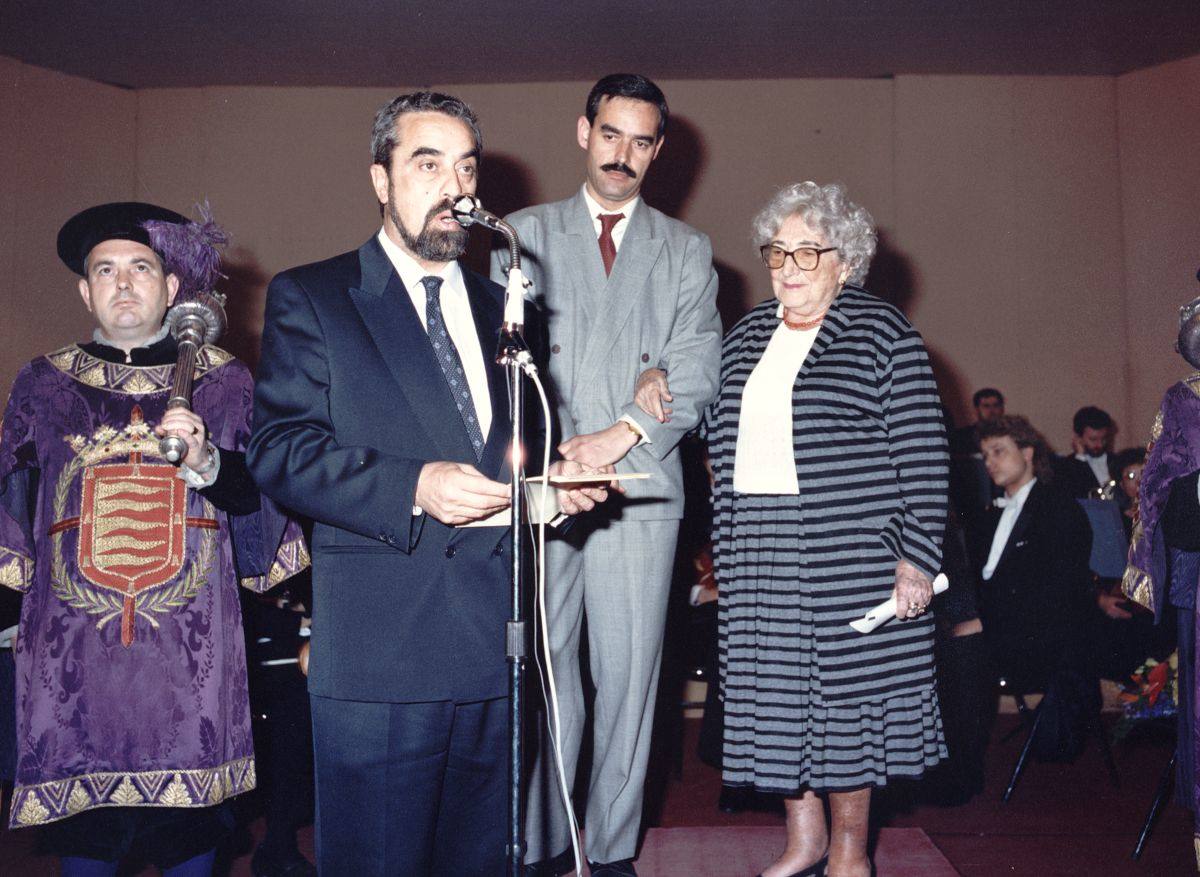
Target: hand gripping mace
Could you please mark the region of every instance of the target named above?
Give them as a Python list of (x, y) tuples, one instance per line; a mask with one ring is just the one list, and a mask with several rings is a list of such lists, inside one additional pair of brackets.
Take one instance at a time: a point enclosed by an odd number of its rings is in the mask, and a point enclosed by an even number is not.
[[(171, 306), (166, 318), (169, 329), (178, 342), (178, 355), (171, 394), (166, 406), (168, 410), (175, 408), (191, 409), (191, 404), (196, 356), (201, 345), (214, 343), (223, 333), (227, 326), (227, 319), (224, 307), (226, 296), (220, 293), (210, 291), (197, 293)], [(159, 441), (160, 452), (172, 464), (178, 463), (186, 456), (188, 449), (186, 442), (178, 436), (168, 434)]]

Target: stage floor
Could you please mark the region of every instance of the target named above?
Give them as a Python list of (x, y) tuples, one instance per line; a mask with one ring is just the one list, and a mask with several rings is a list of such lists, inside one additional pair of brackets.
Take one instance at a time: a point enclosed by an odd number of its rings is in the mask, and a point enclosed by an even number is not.
[[(874, 853), (881, 877), (938, 877), (957, 873), (969, 877), (1099, 875), (1158, 877), (1195, 874), (1190, 813), (1169, 803), (1140, 862), (1129, 859), (1141, 822), (1172, 748), (1168, 739), (1146, 738), (1113, 748), (1121, 778), (1120, 789), (1112, 789), (1094, 744), (1073, 765), (1031, 764), (1009, 805), (999, 800), (1020, 740), (1000, 741), (1016, 717), (1000, 716), (989, 756), (985, 792), (962, 806), (943, 807), (920, 803), (916, 786), (894, 786), (880, 799), (875, 824), (881, 826)], [(777, 812), (720, 813), (715, 806), (720, 786), (719, 773), (695, 758), (698, 721), (684, 721), (677, 740), (655, 762), (647, 810), (650, 827), (637, 868), (644, 877), (688, 876), (751, 877), (783, 847), (783, 816)], [(33, 832), (0, 830), (0, 874), (45, 877), (59, 873), (55, 858), (36, 854)], [(259, 818), (244, 829), (219, 874), (248, 877), (250, 853), (264, 826)], [(300, 849), (312, 856), (312, 828), (300, 831)], [(122, 873), (151, 876), (158, 872), (148, 868)]]

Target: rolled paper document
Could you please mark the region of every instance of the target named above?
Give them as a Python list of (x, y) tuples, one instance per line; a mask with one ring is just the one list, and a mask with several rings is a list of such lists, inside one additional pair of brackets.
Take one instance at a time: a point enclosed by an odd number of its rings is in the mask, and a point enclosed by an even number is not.
[[(850, 626), (859, 633), (868, 633), (873, 631), (895, 616), (897, 605), (895, 596), (893, 596), (876, 607), (859, 620), (850, 622)], [(943, 573), (939, 573), (933, 581), (932, 586), (934, 595), (940, 594), (949, 589), (949, 582), (947, 576)]]

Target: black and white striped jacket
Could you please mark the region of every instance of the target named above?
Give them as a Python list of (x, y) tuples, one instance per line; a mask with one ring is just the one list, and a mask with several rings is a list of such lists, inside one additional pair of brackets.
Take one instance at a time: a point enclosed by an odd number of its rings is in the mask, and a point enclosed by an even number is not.
[[(859, 635), (848, 624), (891, 595), (897, 559), (905, 558), (932, 578), (940, 568), (948, 485), (948, 455), (939, 397), (922, 339), (900, 311), (856, 286), (846, 286), (833, 302), (797, 378), (793, 394), (793, 431), (799, 489), (797, 540), (804, 558), (794, 571), (799, 586), (811, 587), (816, 599), (817, 663), (822, 700), (847, 702), (916, 690), (932, 683), (931, 618), (884, 625), (871, 634)], [(779, 322), (774, 298), (755, 306), (724, 338), (719, 393), (705, 415), (704, 429), (714, 473), (714, 562), (720, 587), (754, 587), (739, 578), (738, 558), (726, 555), (732, 532), (733, 471), (743, 389)]]

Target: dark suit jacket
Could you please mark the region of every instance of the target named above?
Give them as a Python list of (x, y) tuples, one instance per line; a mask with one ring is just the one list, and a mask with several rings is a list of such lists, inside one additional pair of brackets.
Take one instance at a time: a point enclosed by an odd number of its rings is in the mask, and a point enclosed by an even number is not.
[(1089, 464), (1072, 456), (1055, 457), (1053, 462), (1054, 476), (1054, 483), (1061, 491), (1074, 498), (1086, 498), (1098, 487), (1102, 486), (1096, 479), (1095, 475)]
[(365, 701), (477, 700), (506, 694), (505, 626), (509, 605), (508, 528), (452, 528), (426, 515), (412, 515), (418, 475), (427, 461), (469, 462), (494, 480), (508, 481), (509, 410), (504, 370), (491, 361), (502, 316), (503, 289), (462, 267), (487, 369), (493, 418), (482, 461), (477, 464), (462, 420), (411, 300), (375, 237), (355, 251), (279, 274), (269, 288), (248, 463), (263, 492), (313, 519), (313, 619), (309, 690), (324, 697)]
[[(1001, 674), (1020, 690), (1038, 690), (1063, 663), (1079, 660), (1084, 642), (1084, 632), (1093, 607), (1090, 566), (1091, 534), (1087, 518), (1077, 502), (1060, 490), (1040, 480), (1032, 487), (990, 581), (980, 580), (981, 614), (985, 635)], [(971, 544), (977, 571), (982, 572), (1002, 510), (993, 508), (982, 517)]]

